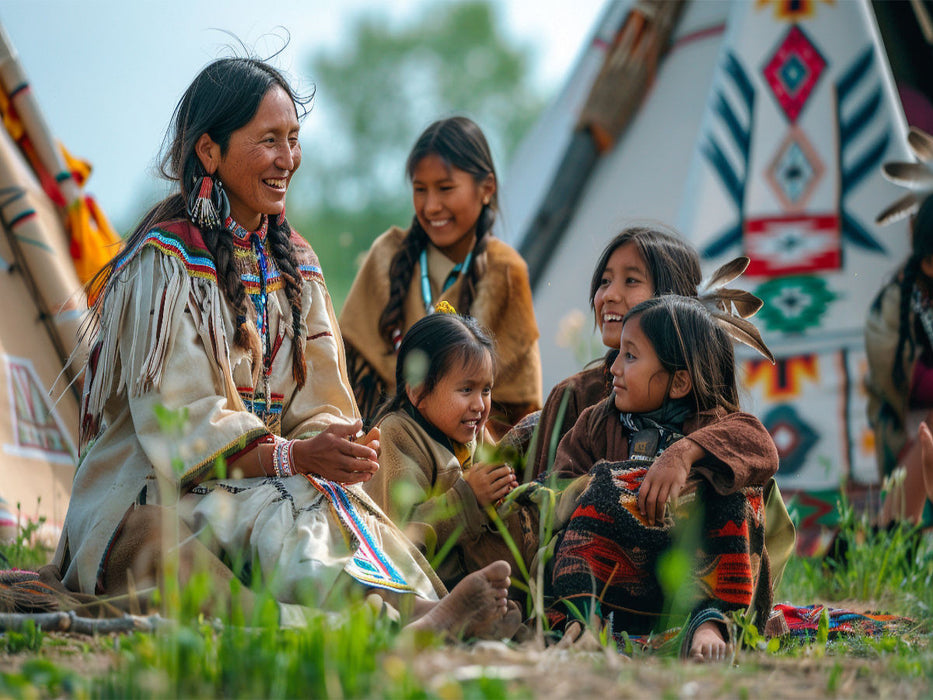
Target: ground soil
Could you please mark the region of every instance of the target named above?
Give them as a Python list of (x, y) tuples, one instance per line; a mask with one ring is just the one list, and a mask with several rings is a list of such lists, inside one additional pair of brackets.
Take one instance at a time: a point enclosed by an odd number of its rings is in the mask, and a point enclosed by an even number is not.
[[(592, 647), (538, 650), (532, 642), (514, 647), (495, 642), (483, 642), (468, 646), (452, 646), (416, 651), (400, 644), (398, 649), (382, 658), (382, 667), (388, 676), (403, 672), (412, 673), (427, 690), (445, 698), (463, 697), (459, 684), (483, 678), (495, 680), (510, 698), (530, 697), (555, 700), (576, 697), (646, 698), (730, 698), (769, 697), (792, 698), (838, 697), (925, 698), (933, 693), (929, 673), (899, 662), (896, 654), (863, 658), (836, 654), (831, 647), (821, 654), (815, 647), (801, 650), (796, 657), (776, 656), (761, 652), (743, 651), (730, 663), (712, 666), (667, 659), (641, 657), (633, 659)], [(48, 632), (39, 656), (85, 677), (102, 675), (114, 666), (113, 640)], [(34, 653), (0, 654), (0, 672), (17, 672)]]

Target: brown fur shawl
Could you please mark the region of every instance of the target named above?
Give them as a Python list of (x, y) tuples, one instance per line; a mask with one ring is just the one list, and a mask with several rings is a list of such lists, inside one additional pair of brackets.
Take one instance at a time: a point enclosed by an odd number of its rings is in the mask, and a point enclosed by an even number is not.
[[(486, 271), (479, 281), (475, 298), (469, 313), (492, 332), (496, 342), (498, 370), (493, 396), (499, 403), (532, 405), (534, 409), (541, 407), (542, 397), (540, 357), (537, 342), (539, 334), (535, 318), (526, 264), (516, 251), (495, 237), (489, 239), (484, 255)], [(395, 387), (395, 356), (390, 345), (378, 334), (378, 319), (389, 298), (389, 265), (402, 244), (408, 231), (393, 227), (373, 243), (354, 282), (340, 314), (339, 321), (345, 343), (353, 347), (379, 375), (392, 394)], [(425, 314), (420, 285), (420, 265), (416, 264), (408, 294), (404, 303), (404, 332)], [(436, 301), (447, 300), (456, 307), (462, 280), (458, 280)]]

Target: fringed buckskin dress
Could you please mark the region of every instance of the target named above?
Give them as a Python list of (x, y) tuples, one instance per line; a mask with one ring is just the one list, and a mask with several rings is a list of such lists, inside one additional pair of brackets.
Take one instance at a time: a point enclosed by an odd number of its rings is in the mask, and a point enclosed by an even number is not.
[[(291, 237), (302, 278), (301, 315), (307, 381), (300, 390), (292, 374), (292, 316), (279, 271), (265, 251), (264, 229), (251, 233), (231, 224), (236, 265), (248, 295), (248, 320), (256, 325), (263, 349), (262, 366), (255, 366), (250, 352), (233, 345), (236, 317), (218, 285), (216, 268), (198, 229), (185, 220), (157, 224), (120, 262), (102, 307), (99, 334), (88, 363), (81, 421), (82, 453), (56, 561), (70, 590), (99, 594), (109, 550), (134, 504), (178, 504), (178, 514), (193, 531), (208, 535), (206, 543), (212, 550), (276, 582), (276, 594), (281, 602), (306, 602), (306, 592), (324, 597), (343, 572), (363, 584), (436, 599), (446, 591), (424, 558), (361, 489), (307, 476), (217, 479), (218, 458), (230, 461), (261, 443), (312, 436), (332, 423), (356, 420), (358, 414), (348, 382), (342, 341), (318, 261), (308, 244), (293, 230)], [(185, 412), (187, 426), (177, 434), (166, 434), (157, 411)]]

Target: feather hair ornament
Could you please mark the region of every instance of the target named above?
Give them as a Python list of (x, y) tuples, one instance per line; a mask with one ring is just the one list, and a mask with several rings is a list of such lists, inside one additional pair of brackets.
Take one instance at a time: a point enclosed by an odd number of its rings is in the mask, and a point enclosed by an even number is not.
[(726, 288), (725, 285), (741, 276), (750, 264), (750, 259), (745, 256), (740, 256), (722, 265), (703, 282), (698, 297), (716, 321), (729, 336), (759, 352), (773, 364), (774, 360), (773, 355), (763, 340), (756, 326), (747, 320), (761, 309), (763, 302), (759, 297), (745, 290)]
[(757, 327), (745, 318), (717, 309), (709, 309), (714, 319), (727, 334), (735, 340), (752, 348), (774, 364), (775, 360), (773, 355), (763, 340)]
[(750, 292), (739, 289), (729, 289), (724, 286), (733, 281), (743, 274), (751, 262), (747, 256), (739, 256), (721, 266), (706, 279), (701, 284), (698, 298), (708, 306), (717, 308), (725, 313), (736, 314), (742, 318), (748, 318), (754, 315), (763, 305), (762, 300)]
[(922, 203), (933, 191), (933, 137), (920, 129), (912, 126), (908, 133), (907, 142), (912, 152), (919, 162), (892, 161), (882, 164), (882, 174), (888, 181), (906, 188), (910, 191), (884, 209), (876, 218), (876, 224), (886, 225), (916, 213)]

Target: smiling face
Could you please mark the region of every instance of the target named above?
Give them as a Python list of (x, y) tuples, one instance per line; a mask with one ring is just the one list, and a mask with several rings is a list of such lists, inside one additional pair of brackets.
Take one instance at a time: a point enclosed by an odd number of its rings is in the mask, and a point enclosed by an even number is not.
[(610, 368), (613, 378), (613, 391), (615, 407), (621, 412), (634, 413), (646, 413), (660, 408), (671, 390), (671, 374), (664, 369), (653, 346), (643, 331), (638, 316), (625, 323), (621, 333), (620, 352)]
[(654, 281), (649, 270), (636, 245), (632, 242), (626, 242), (617, 248), (609, 257), (593, 300), (597, 325), (601, 332), (604, 345), (610, 348), (619, 348), (622, 331), (622, 320), (625, 314), (636, 305), (653, 297), (655, 293)]
[(276, 216), (284, 210), (288, 184), (301, 162), (301, 148), (298, 140), (299, 126), (294, 102), (279, 85), (273, 85), (264, 96), (254, 117), (245, 125), (231, 134), (226, 152), (221, 155), (220, 146), (205, 133), (198, 142), (197, 153), (208, 174), (217, 174), (223, 185), (229, 199), (232, 219), (248, 230), (254, 230), (259, 227), (262, 215)]
[(495, 190), (495, 179), (491, 174), (479, 185), (472, 175), (461, 169), (447, 165), (439, 155), (429, 154), (420, 160), (412, 171), (413, 204), (417, 219), (433, 244), (454, 262), (462, 262), (474, 245), (476, 225), (484, 204), (489, 202)]
[(493, 382), (493, 368), (492, 359), (487, 352), (480, 363), (455, 362), (427, 396), (418, 397), (409, 389), (409, 398), (425, 419), (455, 442), (466, 443), (476, 438), (489, 415), (491, 404), (491, 390)]

